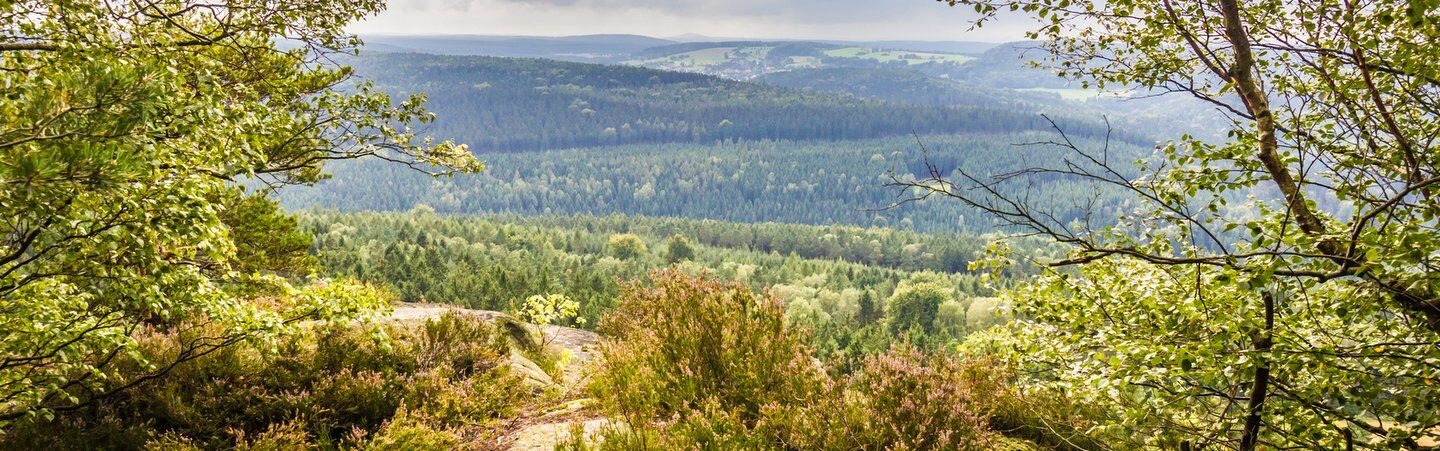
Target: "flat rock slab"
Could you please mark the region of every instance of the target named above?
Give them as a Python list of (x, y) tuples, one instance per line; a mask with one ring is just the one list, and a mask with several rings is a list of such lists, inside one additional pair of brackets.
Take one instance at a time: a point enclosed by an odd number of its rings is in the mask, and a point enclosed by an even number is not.
[[(545, 325), (540, 328), (543, 333), (543, 340), (547, 346), (563, 349), (570, 353), (571, 359), (565, 367), (562, 382), (567, 390), (576, 390), (585, 379), (585, 372), (595, 355), (595, 348), (600, 340), (600, 336), (593, 332), (569, 327)], [(396, 306), (388, 317), (392, 320), (403, 321), (417, 321), (435, 318), (452, 311), (489, 320), (510, 316), (502, 312), (468, 309), (454, 306), (431, 304), (405, 303)]]
[(537, 424), (525, 428), (518, 432), (515, 440), (508, 449), (522, 451), (554, 450), (556, 445), (569, 440), (572, 435), (572, 426), (577, 425), (584, 430), (585, 442), (593, 444), (597, 440), (602, 429), (613, 424), (610, 420), (604, 418)]

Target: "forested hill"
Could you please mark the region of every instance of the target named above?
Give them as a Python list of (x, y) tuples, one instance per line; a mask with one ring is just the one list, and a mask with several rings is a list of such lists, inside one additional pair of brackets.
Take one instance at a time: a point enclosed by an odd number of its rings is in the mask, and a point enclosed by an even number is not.
[(753, 80), (758, 82), (783, 87), (844, 94), (899, 103), (930, 105), (988, 107), (1002, 107), (1021, 110), (1039, 110), (1042, 106), (1057, 105), (1060, 99), (1054, 94), (999, 89), (927, 75), (916, 70), (890, 68), (835, 67), (827, 68), (799, 69), (762, 75)]
[[(1220, 139), (1228, 120), (1211, 105), (1184, 95), (1125, 95), (1107, 94), (1095, 89), (1034, 87), (1022, 89), (991, 86), (1013, 76), (1014, 80), (1032, 76), (1037, 69), (1016, 66), (1008, 71), (997, 70), (975, 80), (958, 80), (931, 76), (911, 69), (840, 67), (792, 70), (761, 75), (752, 81), (783, 87), (850, 95), (896, 103), (923, 105), (949, 105), (996, 108), (1001, 107), (1019, 111), (1062, 113), (1073, 118), (1108, 119), (1132, 141), (1139, 136), (1173, 136), (1178, 132), (1204, 138)], [(1002, 48), (1015, 52), (1012, 45)], [(1005, 59), (991, 55), (986, 58)]]
[[(1007, 109), (973, 106), (904, 105), (838, 94), (816, 92), (730, 80), (710, 76), (631, 67), (562, 62), (553, 60), (443, 55), (378, 53), (361, 57), (355, 64), (359, 74), (396, 93), (427, 92), (430, 109), (440, 117), (427, 132), (434, 136), (466, 143), (478, 151), (516, 151), (633, 143), (711, 143), (730, 139), (765, 140), (836, 140), (937, 133), (1010, 132), (1050, 128), (1043, 119), (1031, 113)], [(1102, 125), (1077, 122), (1066, 127), (1069, 132), (1082, 136), (1104, 134)]]
[(622, 59), (633, 53), (657, 46), (662, 46), (676, 43), (669, 40), (636, 35), (614, 34), (553, 37), (541, 36), (488, 36), (464, 35), (364, 35), (366, 51), (388, 51), (461, 55), (480, 55), (518, 57), (540, 57), (576, 61), (591, 61), (600, 62)]
[[(960, 168), (978, 174), (1005, 173), (1032, 166), (1058, 167), (1065, 153), (1046, 146), (1017, 146), (1013, 144), (1054, 139), (1053, 134), (1033, 133), (909, 136), (833, 142), (785, 141), (741, 141), (703, 145), (636, 144), (525, 153), (482, 155), (488, 167), (482, 174), (436, 180), (404, 168), (372, 162), (339, 162), (329, 167), (335, 176), (313, 187), (295, 187), (279, 193), (286, 207), (300, 209), (318, 206), (346, 210), (404, 211), (423, 203), (442, 213), (517, 213), (530, 215), (615, 214), (716, 219), (739, 222), (777, 222), (826, 225), (885, 226), (934, 232), (987, 232), (1001, 225), (990, 217), (959, 202), (924, 201), (887, 209), (905, 194), (886, 185), (892, 175), (903, 178), (925, 177), (927, 160), (945, 174)], [(1090, 220), (1110, 224), (1126, 209), (1118, 192), (1082, 180), (1046, 177), (1043, 184), (1028, 188), (1033, 205), (1047, 209), (1064, 221)], [(1113, 156), (1124, 161), (1145, 157), (1147, 148), (1114, 143)], [(1086, 148), (1099, 148), (1101, 141), (1081, 138), (1077, 144)]]

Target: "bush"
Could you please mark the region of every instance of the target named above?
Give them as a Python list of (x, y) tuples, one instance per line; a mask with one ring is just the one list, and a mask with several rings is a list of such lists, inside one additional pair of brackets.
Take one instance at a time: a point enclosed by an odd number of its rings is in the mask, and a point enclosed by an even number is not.
[(852, 381), (850, 389), (859, 394), (855, 402), (867, 423), (853, 426), (874, 434), (876, 441), (898, 449), (988, 449), (997, 437), (988, 430), (988, 411), (1003, 390), (996, 379), (977, 377), (991, 372), (988, 368), (964, 365), (945, 355), (927, 356), (912, 348), (900, 347), (883, 354), (870, 357)]
[(369, 451), (414, 451), (431, 450), (440, 451), (458, 449), (462, 443), (462, 438), (455, 432), (443, 429), (437, 429), (427, 422), (418, 420), (401, 410), (374, 435), (359, 448)]
[(610, 237), (607, 242), (607, 248), (613, 257), (623, 260), (629, 260), (637, 258), (646, 254), (647, 250), (645, 243), (637, 236), (633, 234), (617, 234)]
[[(907, 347), (866, 359), (854, 376), (835, 378), (826, 373), (806, 343), (805, 333), (786, 323), (783, 307), (772, 297), (755, 295), (743, 285), (687, 276), (674, 269), (651, 273), (651, 284), (626, 284), (620, 306), (601, 323), (601, 330), (615, 339), (602, 347), (599, 365), (590, 388), (604, 410), (613, 418), (623, 419), (631, 428), (606, 432), (602, 449), (984, 449), (1000, 437), (987, 429), (991, 402), (1005, 390), (1000, 377), (991, 377), (992, 367), (965, 365), (943, 356), (928, 356)], [(580, 448), (583, 438), (576, 436), (568, 446)]]
[[(501, 419), (513, 417), (535, 397), (505, 365), (509, 350), (506, 335), (478, 317), (450, 314), (419, 324), (391, 324), (372, 329), (358, 325), (318, 325), (273, 343), (237, 344), (176, 367), (166, 376), (88, 409), (64, 413), (52, 421), (35, 420), (20, 424), (0, 439), (0, 449), (183, 448), (301, 449), (359, 445), (366, 434), (378, 434), (367, 442), (375, 446), (390, 442), (402, 447), (423, 430), (446, 431), (464, 426), (482, 435), (497, 428)], [(185, 335), (151, 334), (140, 337), (141, 353), (156, 356), (175, 352)]]
[(614, 342), (604, 346), (593, 388), (608, 408), (633, 424), (645, 424), (687, 414), (692, 409), (707, 402), (717, 403), (737, 415), (737, 421), (749, 428), (759, 421), (761, 406), (778, 402), (795, 402), (814, 396), (814, 386), (821, 380), (822, 372), (804, 344), (805, 337), (786, 323), (782, 305), (773, 298), (757, 296), (741, 283), (721, 283), (701, 277), (690, 277), (673, 270), (651, 272), (651, 287), (632, 282), (622, 288), (622, 303), (600, 324), (600, 331), (614, 338)]

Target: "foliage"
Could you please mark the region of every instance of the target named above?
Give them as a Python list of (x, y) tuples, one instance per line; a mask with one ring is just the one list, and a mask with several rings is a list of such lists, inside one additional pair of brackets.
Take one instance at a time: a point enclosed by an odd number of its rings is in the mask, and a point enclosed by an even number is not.
[(865, 420), (864, 426), (877, 435), (873, 443), (884, 443), (890, 449), (991, 449), (996, 438), (989, 430), (989, 409), (1006, 391), (1001, 378), (981, 378), (978, 384), (975, 377), (997, 369), (962, 364), (945, 355), (927, 355), (912, 348), (899, 347), (886, 353), (869, 357), (850, 382), (850, 389), (865, 394), (858, 417)]
[[(261, 185), (312, 183), (322, 178), (323, 161), (373, 156), (441, 171), (479, 169), (479, 165), (462, 146), (417, 138), (408, 125), (430, 120), (418, 96), (397, 103), (366, 85), (348, 82), (351, 72), (322, 58), (331, 49), (351, 49), (356, 42), (341, 27), (380, 9), (378, 0), (352, 2), (239, 0), (218, 2), (173, 1), (23, 0), (0, 3), (0, 112), (0, 207), (7, 217), (0, 225), (0, 407), (0, 426), (21, 418), (79, 405), (120, 388), (104, 377), (117, 359), (139, 357), (132, 334), (143, 327), (168, 327), (185, 322), (214, 324), (217, 337), (177, 356), (186, 360), (243, 339), (266, 336), (303, 319), (329, 319), (308, 300), (288, 299), (301, 293), (274, 273), (302, 271), (306, 260), (294, 253), (306, 245), (267, 201), (236, 192), (236, 183), (247, 178)], [(299, 309), (267, 309), (246, 301), (251, 295), (282, 296), (269, 304)], [(286, 39), (299, 48), (280, 50), (276, 40)], [(345, 294), (329, 301), (336, 304), (359, 298)], [(155, 361), (155, 371), (163, 372), (173, 362)], [(328, 311), (354, 313), (351, 307)]]
[(737, 283), (724, 284), (671, 271), (652, 272), (651, 287), (633, 283), (624, 286), (623, 301), (601, 324), (600, 331), (618, 342), (604, 347), (594, 390), (605, 395), (606, 408), (621, 414), (629, 424), (638, 425), (668, 418), (689, 406), (712, 401), (741, 416), (735, 419), (753, 428), (763, 405), (785, 402), (804, 402), (808, 387), (822, 375), (807, 357), (803, 335), (785, 321), (782, 305), (772, 298), (757, 297), (748, 287)]
[(1010, 296), (1018, 314), (1018, 338), (1006, 341), (1030, 367), (1036, 386), (1075, 393), (1087, 402), (1113, 405), (1119, 413), (1097, 429), (1125, 447), (1212, 446), (1240, 448), (1417, 448), (1436, 437), (1440, 422), (1432, 380), (1440, 369), (1440, 233), (1435, 188), (1440, 182), (1440, 153), (1434, 152), (1439, 67), (1435, 36), (1440, 35), (1440, 4), (1430, 1), (1242, 1), (1184, 2), (1142, 0), (1078, 3), (1062, 0), (957, 0), (979, 12), (983, 23), (1003, 11), (1024, 11), (1039, 20), (1033, 36), (1054, 56), (1044, 63), (1065, 76), (1101, 88), (1171, 91), (1202, 99), (1232, 114), (1227, 138), (1213, 143), (1182, 135), (1160, 147), (1164, 159), (1139, 162), (1137, 174), (1118, 173), (1106, 150), (1061, 140), (1054, 143), (1073, 156), (1069, 167), (1040, 167), (984, 184), (1027, 183), (1024, 174), (1060, 175), (1111, 184), (1141, 202), (1114, 228), (1058, 221), (999, 188), (968, 192), (981, 178), (923, 182), (1029, 230), (1072, 245), (1074, 253), (1054, 265), (1081, 267), (1073, 277), (1054, 273)]
[(610, 254), (616, 258), (623, 260), (630, 260), (635, 259), (647, 254), (647, 247), (641, 239), (633, 234), (617, 234), (610, 237), (606, 246)]
[(922, 272), (913, 274), (908, 278), (900, 282), (887, 301), (885, 308), (891, 330), (896, 333), (903, 333), (914, 328), (918, 328), (928, 334), (936, 330), (936, 321), (941, 304), (954, 298), (955, 292), (952, 282), (942, 275)]
[[(508, 215), (462, 217), (409, 213), (360, 213), (302, 212), (301, 221), (316, 234), (315, 245), (325, 272), (391, 287), (403, 301), (430, 301), (490, 310), (511, 310), (531, 296), (544, 296), (547, 301), (558, 295), (577, 304), (577, 319), (552, 318), (555, 324), (590, 328), (615, 305), (621, 292), (618, 281), (642, 278), (648, 270), (670, 267), (662, 252), (648, 253), (631, 260), (619, 260), (610, 254), (609, 238), (626, 233), (657, 248), (678, 234), (695, 238), (694, 257), (679, 264), (689, 274), (705, 272), (746, 283), (753, 291), (769, 288), (784, 305), (788, 319), (812, 330), (817, 353), (825, 359), (848, 359), (885, 351), (896, 338), (887, 327), (885, 300), (912, 271), (892, 269), (922, 267), (953, 259), (962, 267), (988, 244), (989, 237), (942, 236), (875, 228), (817, 227), (780, 224), (745, 224), (665, 218), (611, 217), (527, 217)], [(965, 326), (970, 316), (963, 311), (945, 320), (949, 326), (927, 338), (919, 328), (909, 337), (914, 346), (935, 348), (999, 321), (988, 311), (997, 305), (983, 302), (974, 327)], [(1008, 273), (986, 285), (979, 274), (963, 271), (956, 274), (932, 274), (928, 280), (945, 285), (950, 297), (967, 309), (966, 298), (993, 294), (992, 287), (1003, 287), (1020, 274)], [(1020, 255), (1042, 255), (1046, 252), (1019, 241), (1015, 246)]]
[[(453, 430), (467, 429), (471, 437), (495, 434), (503, 419), (515, 417), (537, 399), (505, 365), (510, 346), (504, 333), (479, 318), (453, 313), (418, 324), (388, 324), (375, 329), (359, 325), (317, 325), (267, 343), (236, 345), (181, 364), (166, 376), (120, 396), (99, 402), (91, 408), (64, 412), (51, 421), (40, 419), (23, 420), (0, 441), (0, 448), (55, 449), (168, 447), (180, 443), (207, 449), (232, 447), (270, 449), (354, 447), (401, 449), (456, 440)], [(141, 362), (165, 359), (182, 350), (188, 335), (216, 332), (212, 326), (206, 330), (149, 333), (140, 338), (142, 358), (122, 362), (113, 377), (124, 380), (146, 375)]]
[(667, 239), (665, 243), (665, 261), (672, 264), (693, 259), (695, 256), (695, 251), (691, 243), (682, 235), (676, 234)]
[[(1007, 295), (1024, 327), (973, 338), (967, 345), (1002, 350), (1011, 360), (1028, 365), (1026, 384), (1044, 393), (1062, 391), (1083, 404), (1112, 406), (1109, 421), (1092, 429), (1102, 441), (1148, 447), (1172, 447), (1187, 439), (1216, 434), (1240, 434), (1247, 407), (1216, 396), (1216, 390), (1245, 390), (1253, 384), (1258, 366), (1268, 369), (1277, 388), (1266, 400), (1267, 431), (1262, 440), (1293, 440), (1318, 448), (1344, 447), (1357, 428), (1373, 428), (1371, 414), (1384, 418), (1393, 440), (1367, 444), (1378, 448), (1404, 446), (1407, 440), (1420, 440), (1435, 422), (1437, 393), (1426, 362), (1434, 350), (1398, 344), (1423, 342), (1425, 332), (1406, 327), (1406, 321), (1378, 309), (1357, 313), (1364, 321), (1354, 321), (1350, 315), (1356, 301), (1373, 300), (1380, 295), (1356, 286), (1313, 287), (1306, 296), (1274, 298), (1273, 324), (1286, 326), (1266, 329), (1263, 295), (1229, 281), (1223, 272), (1181, 267), (1161, 267), (1133, 261), (1086, 265), (1078, 277), (1048, 276)], [(1272, 351), (1257, 351), (1254, 344), (1261, 336), (1269, 340)], [(1385, 371), (1345, 371), (1352, 366)], [(1136, 437), (1133, 430), (1152, 430), (1157, 432)], [(1195, 294), (1197, 279), (1204, 297)], [(1317, 404), (1310, 399), (1326, 399), (1328, 404)]]
[(428, 450), (433, 451), (452, 450), (460, 448), (464, 438), (454, 431), (439, 429), (432, 425), (415, 419), (402, 409), (397, 412), (375, 435), (368, 437), (359, 448), (369, 451), (395, 451)]
[(590, 387), (604, 410), (614, 418), (623, 419), (628, 429), (608, 432), (602, 449), (664, 448), (827, 449), (985, 449), (999, 436), (988, 429), (989, 403), (1005, 390), (1003, 384), (981, 388), (973, 383), (990, 369), (963, 365), (943, 356), (928, 358), (913, 350), (900, 350), (870, 358), (856, 375), (838, 379), (828, 374), (805, 343), (804, 332), (787, 323), (781, 304), (772, 297), (758, 296), (740, 283), (723, 283), (670, 270), (652, 273), (650, 284), (627, 284), (623, 303), (602, 323), (602, 330), (616, 339), (602, 347), (599, 366)]
[(270, 273), (288, 276), (303, 276), (312, 274), (316, 268), (315, 258), (309, 253), (313, 238), (298, 226), (297, 219), (281, 210), (277, 202), (260, 195), (247, 195), (238, 189), (233, 189), (223, 195), (221, 203), (226, 206), (219, 214), (219, 218), (231, 235), (236, 247), (231, 269), (241, 273)]
[(577, 318), (577, 312), (579, 308), (579, 303), (561, 294), (552, 294), (550, 295), (534, 295), (526, 298), (522, 304), (511, 309), (517, 319), (523, 322), (536, 325), (547, 325), (559, 321), (575, 322), (581, 325), (585, 322), (584, 318)]

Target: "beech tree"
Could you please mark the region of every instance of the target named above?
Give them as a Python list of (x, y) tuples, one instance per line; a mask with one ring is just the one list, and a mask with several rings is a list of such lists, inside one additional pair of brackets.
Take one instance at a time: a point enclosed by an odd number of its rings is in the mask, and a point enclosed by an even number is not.
[[(929, 179), (896, 182), (920, 197), (946, 196), (988, 211), (1023, 232), (1045, 236), (1072, 246), (1070, 257), (1046, 263), (1054, 269), (1034, 285), (1009, 294), (1019, 316), (1013, 336), (994, 335), (1028, 371), (1034, 390), (1057, 390), (1117, 410), (1093, 431), (1118, 447), (1259, 448), (1417, 448), (1435, 437), (1440, 415), (1435, 379), (1440, 372), (1440, 201), (1440, 153), (1434, 149), (1440, 133), (1440, 13), (1437, 1), (1287, 0), (1121, 0), (1097, 2), (1062, 0), (949, 0), (979, 12), (978, 27), (1011, 10), (1039, 20), (1030, 36), (1054, 56), (1044, 65), (1080, 83), (1142, 95), (1185, 95), (1209, 104), (1232, 119), (1227, 139), (1215, 143), (1178, 135), (1132, 167), (1115, 159), (1106, 146), (1077, 144), (1062, 132), (1047, 142), (1068, 152), (1063, 164), (1001, 174), (943, 173), (932, 166)], [(1129, 192), (1134, 204), (1117, 225), (1058, 220), (1009, 188), (1038, 176), (1094, 181)], [(992, 262), (1005, 263), (1003, 251)]]
[[(409, 126), (430, 120), (419, 96), (397, 102), (354, 79), (331, 56), (354, 49), (358, 41), (341, 27), (381, 9), (382, 1), (266, 0), (0, 0), (0, 200), (0, 366), (0, 426), (20, 417), (74, 408), (159, 376), (177, 364), (240, 341), (266, 338), (301, 320), (350, 317), (385, 305), (374, 289), (336, 280), (294, 286), (290, 280), (306, 274), (305, 237), (293, 234), (295, 223), (261, 195), (278, 186), (322, 180), (324, 161), (375, 156), (436, 174), (481, 169), (463, 146), (418, 137)], [(140, 360), (133, 335), (145, 329), (176, 331), (187, 341), (172, 361), (136, 362), (152, 371), (139, 378), (113, 381), (109, 366), (118, 360)]]

